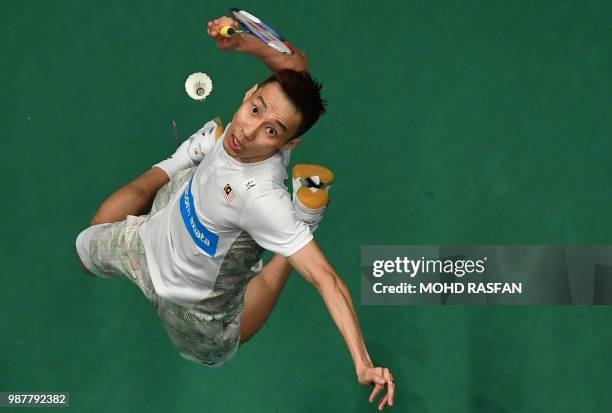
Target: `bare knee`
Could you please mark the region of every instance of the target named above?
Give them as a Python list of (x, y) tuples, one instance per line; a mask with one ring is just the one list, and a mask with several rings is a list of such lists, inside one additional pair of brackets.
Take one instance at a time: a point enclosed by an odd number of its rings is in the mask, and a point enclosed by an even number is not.
[(255, 321), (250, 319), (249, 317), (244, 317), (244, 311), (241, 317), (240, 331), (239, 348), (244, 343), (250, 340), (261, 328), (265, 322), (265, 319), (263, 320), (260, 319)]
[(114, 221), (109, 218), (111, 217), (105, 217), (102, 215), (98, 213), (92, 218), (92, 220), (90, 222), (90, 226), (92, 226), (107, 223), (111, 223)]

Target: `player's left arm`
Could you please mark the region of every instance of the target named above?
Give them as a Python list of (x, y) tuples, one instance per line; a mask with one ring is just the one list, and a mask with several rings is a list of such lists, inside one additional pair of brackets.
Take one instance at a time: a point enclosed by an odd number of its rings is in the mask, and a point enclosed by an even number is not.
[(239, 33), (229, 38), (226, 38), (219, 35), (219, 30), (226, 25), (238, 30), (240, 25), (233, 19), (227, 16), (223, 16), (208, 22), (207, 32), (216, 42), (218, 47), (223, 50), (229, 50), (248, 53), (256, 57), (266, 65), (273, 72), (277, 72), (284, 69), (290, 69), (298, 71), (306, 71), (308, 68), (308, 61), (305, 53), (293, 45), (287, 44), (294, 54), (288, 55), (279, 52), (268, 46), (249, 33)]
[(127, 215), (140, 215), (148, 213), (158, 190), (164, 185), (169, 182), (171, 177), (181, 170), (188, 169), (200, 163), (204, 157), (211, 149), (222, 134), (224, 129), (221, 119), (215, 117), (179, 146), (175, 153), (166, 159), (156, 164), (149, 170), (131, 182), (115, 192), (102, 204), (91, 222), (92, 225), (104, 223), (110, 223), (124, 220)]
[(335, 323), (346, 343), (354, 363), (358, 380), (362, 384), (374, 384), (375, 387), (370, 397), (370, 403), (382, 389), (387, 386), (388, 391), (379, 404), (379, 410), (388, 405), (393, 405), (395, 386), (391, 372), (387, 368), (375, 367), (370, 358), (363, 337), (350, 293), (344, 282), (336, 273), (314, 240), (312, 240), (304, 247), (288, 258), (289, 263), (309, 282), (316, 288), (321, 295)]

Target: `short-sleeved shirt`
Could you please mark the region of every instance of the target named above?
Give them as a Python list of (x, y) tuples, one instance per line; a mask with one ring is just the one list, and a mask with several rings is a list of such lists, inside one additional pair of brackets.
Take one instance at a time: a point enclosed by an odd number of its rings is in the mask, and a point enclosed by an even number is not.
[[(286, 257), (293, 255), (313, 239), (307, 225), (296, 218), (290, 196), (284, 183), (287, 177), (284, 153), (280, 152), (265, 160), (252, 163), (243, 163), (231, 157), (223, 146), (224, 135), (215, 142), (211, 140), (211, 148), (191, 179), (184, 183), (165, 208), (159, 211), (141, 226), (139, 233), (143, 241), (152, 282), (158, 294), (162, 297), (180, 304), (193, 304), (211, 297), (221, 266), (234, 249), (244, 247), (238, 240), (246, 232), (262, 248)], [(224, 269), (232, 264), (225, 262)]]

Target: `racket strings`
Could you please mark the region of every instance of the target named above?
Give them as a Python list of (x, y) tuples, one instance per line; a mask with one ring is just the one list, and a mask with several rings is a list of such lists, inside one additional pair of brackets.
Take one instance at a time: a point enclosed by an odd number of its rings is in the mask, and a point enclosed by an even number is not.
[(263, 42), (274, 49), (282, 53), (290, 55), (293, 53), (289, 47), (285, 44), (285, 39), (272, 28), (259, 19), (243, 10), (233, 8), (231, 11), (234, 18), (248, 31), (257, 37)]

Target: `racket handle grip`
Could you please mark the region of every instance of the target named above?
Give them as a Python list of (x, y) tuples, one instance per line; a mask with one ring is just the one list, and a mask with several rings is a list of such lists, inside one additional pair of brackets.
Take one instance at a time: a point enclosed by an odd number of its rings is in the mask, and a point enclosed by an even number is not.
[(224, 26), (219, 30), (219, 34), (220, 36), (225, 38), (229, 38), (233, 36), (237, 33), (235, 29), (234, 29), (230, 26)]

